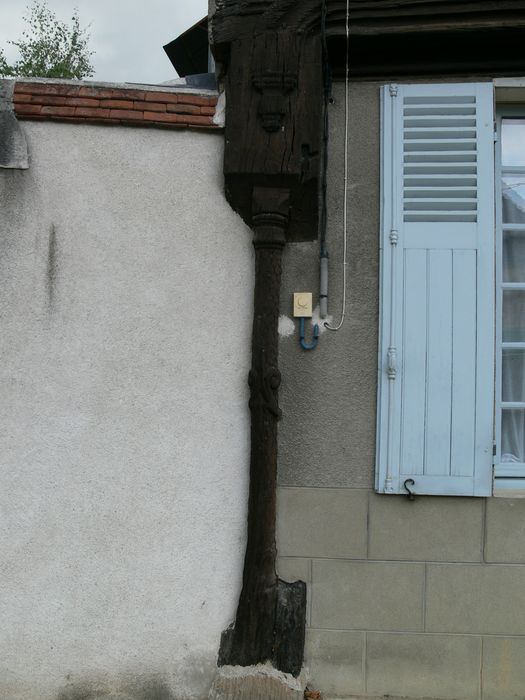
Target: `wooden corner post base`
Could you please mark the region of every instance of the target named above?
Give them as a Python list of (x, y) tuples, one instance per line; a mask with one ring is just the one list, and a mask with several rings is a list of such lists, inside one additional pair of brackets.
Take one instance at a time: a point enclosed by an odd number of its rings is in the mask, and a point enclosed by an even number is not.
[(254, 191), (253, 217), (255, 264), (254, 314), (252, 340), (252, 364), (249, 376), (251, 424), (251, 444), (248, 534), (241, 593), (235, 623), (223, 633), (219, 656), (219, 665), (249, 666), (270, 661), (277, 669), (297, 676), (301, 670), (305, 638), (306, 586), (304, 582), (287, 583), (278, 579), (276, 572), (276, 547), (275, 538), (277, 459), (277, 423), (281, 414), (278, 404), (278, 390), (281, 380), (278, 364), (278, 325), (282, 251), (286, 242), (286, 230), (288, 223), (289, 191), (257, 187)]

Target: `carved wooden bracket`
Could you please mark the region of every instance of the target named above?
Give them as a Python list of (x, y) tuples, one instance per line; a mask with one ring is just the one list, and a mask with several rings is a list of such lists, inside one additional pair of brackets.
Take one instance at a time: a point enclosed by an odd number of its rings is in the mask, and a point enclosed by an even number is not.
[(252, 84), (257, 91), (261, 94), (258, 110), (258, 114), (262, 122), (263, 128), (269, 133), (277, 131), (283, 126), (284, 116), (287, 111), (286, 97), (297, 88), (297, 75), (286, 73), (267, 71), (267, 72), (254, 74), (252, 78)]
[(318, 235), (318, 190), (322, 127), (322, 52), (319, 38), (278, 29), (278, 31), (265, 31), (231, 43), (226, 84), (226, 123), (224, 169), (227, 196), (233, 208), (238, 211), (248, 225), (252, 226), (252, 196), (254, 187), (261, 186), (288, 189), (290, 198), (290, 218), (286, 233), (289, 240), (313, 240)]

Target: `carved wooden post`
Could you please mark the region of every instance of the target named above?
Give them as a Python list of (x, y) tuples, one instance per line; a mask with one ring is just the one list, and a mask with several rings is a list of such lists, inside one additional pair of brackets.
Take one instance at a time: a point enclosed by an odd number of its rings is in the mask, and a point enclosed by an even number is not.
[[(275, 516), (276, 512), (278, 395), (280, 376), (278, 368), (278, 325), (282, 251), (287, 240), (312, 240), (317, 236), (318, 178), (320, 150), (322, 93), (321, 49), (319, 37), (290, 31), (259, 26), (228, 43), (226, 85), (226, 125), (224, 166), (226, 197), (254, 232), (255, 260), (256, 264), (250, 384), (251, 442), (248, 535), (243, 574), (243, 583), (235, 623), (223, 633), (218, 664), (248, 666), (270, 661), (276, 669), (298, 676), (302, 666), (305, 630), (306, 586), (304, 582), (287, 583), (277, 579), (276, 570)], [(233, 16), (221, 5), (227, 28)]]
[(226, 664), (247, 666), (270, 660), (278, 669), (298, 675), (302, 664), (306, 603), (306, 586), (302, 581), (291, 584), (278, 580), (275, 569), (276, 552), (275, 537), (277, 459), (277, 422), (281, 416), (278, 401), (278, 390), (281, 379), (278, 367), (278, 324), (282, 250), (286, 242), (286, 229), (288, 224), (289, 194), (287, 190), (255, 188), (253, 202), (253, 219), (255, 258), (254, 315), (252, 341), (252, 367), (249, 375), (251, 423), (251, 445), (248, 537), (243, 574), (243, 587), (240, 597), (235, 625), (224, 632), (219, 661), (220, 665)]

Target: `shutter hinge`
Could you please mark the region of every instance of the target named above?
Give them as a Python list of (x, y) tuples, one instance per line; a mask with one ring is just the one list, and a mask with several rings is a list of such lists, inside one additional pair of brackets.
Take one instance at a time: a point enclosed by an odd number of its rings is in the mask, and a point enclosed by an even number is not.
[(389, 90), (390, 95), (392, 98), (397, 97), (398, 91), (398, 85), (396, 84), (390, 84), (389, 89)]
[(387, 375), (389, 380), (392, 381), (396, 380), (397, 374), (397, 347), (389, 346), (387, 353)]

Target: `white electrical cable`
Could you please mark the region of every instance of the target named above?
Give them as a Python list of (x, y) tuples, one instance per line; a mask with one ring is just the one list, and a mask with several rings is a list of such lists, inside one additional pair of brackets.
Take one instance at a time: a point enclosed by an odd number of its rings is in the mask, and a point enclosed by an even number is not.
[(348, 199), (348, 144), (349, 122), (349, 41), (350, 33), (349, 12), (350, 0), (346, 1), (346, 60), (345, 83), (345, 123), (344, 146), (344, 188), (343, 211), (343, 282), (342, 305), (341, 320), (337, 326), (332, 326), (327, 322), (323, 323), (327, 330), (334, 331), (338, 331), (342, 326), (345, 320), (346, 308), (347, 260), (347, 221)]

